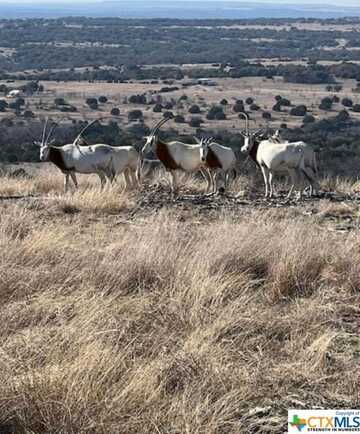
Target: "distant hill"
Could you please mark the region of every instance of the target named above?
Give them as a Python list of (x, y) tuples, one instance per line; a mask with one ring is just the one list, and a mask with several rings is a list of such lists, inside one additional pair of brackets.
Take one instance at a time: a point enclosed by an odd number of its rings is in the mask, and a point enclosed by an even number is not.
[(198, 0), (185, 2), (175, 1), (171, 2), (163, 0), (132, 0), (110, 1), (104, 1), (76, 4), (57, 2), (47, 4), (34, 2), (30, 4), (13, 3), (0, 5), (0, 18), (23, 18), (77, 16), (102, 17), (113, 16), (128, 18), (179, 18), (196, 19), (221, 18), (225, 19), (258, 18), (337, 18), (349, 16), (360, 16), (360, 7), (340, 7), (323, 4), (313, 5), (297, 5), (273, 3), (244, 3), (237, 1), (215, 1)]

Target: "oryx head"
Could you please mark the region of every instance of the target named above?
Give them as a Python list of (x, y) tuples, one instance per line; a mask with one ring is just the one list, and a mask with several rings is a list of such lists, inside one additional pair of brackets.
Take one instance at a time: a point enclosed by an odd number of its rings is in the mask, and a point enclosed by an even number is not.
[(243, 112), (242, 112), (238, 114), (244, 118), (245, 118), (245, 130), (241, 132), (241, 134), (244, 138), (244, 144), (241, 148), (241, 152), (244, 153), (249, 153), (253, 145), (253, 136), (250, 131), (250, 127), (249, 125), (250, 119), (248, 114)]
[(247, 154), (249, 153), (257, 141), (262, 139), (264, 138), (258, 135), (261, 133), (261, 130), (254, 131), (250, 131), (250, 119), (248, 114), (243, 112), (242, 112), (238, 114), (245, 118), (246, 122), (246, 126), (245, 130), (241, 132), (241, 134), (244, 138), (244, 143), (242, 147), (241, 148), (241, 152)]
[(48, 133), (47, 135), (47, 131), (48, 119), (47, 117), (43, 130), (42, 137), (41, 141), (34, 141), (35, 145), (39, 146), (40, 150), (40, 161), (47, 161), (48, 159), (50, 148), (54, 141), (50, 141), (51, 136), (56, 128), (57, 127), (57, 123), (53, 123), (53, 124)]
[(143, 155), (147, 154), (150, 150), (154, 150), (156, 142), (156, 137), (159, 130), (166, 122), (170, 120), (169, 118), (164, 118), (166, 119), (161, 119), (151, 130), (149, 135), (144, 137), (146, 141), (141, 151), (142, 156)]
[(200, 139), (194, 136), (195, 140), (200, 147), (200, 157), (202, 162), (206, 162), (209, 149), (210, 146), (213, 141), (213, 137), (204, 138), (204, 137)]

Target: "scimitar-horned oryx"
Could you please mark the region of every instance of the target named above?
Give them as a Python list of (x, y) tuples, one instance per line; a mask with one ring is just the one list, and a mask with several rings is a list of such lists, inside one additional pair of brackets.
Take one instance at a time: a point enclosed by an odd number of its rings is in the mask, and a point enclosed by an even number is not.
[[(290, 198), (295, 186), (304, 178), (311, 182), (315, 182), (312, 176), (306, 169), (305, 164), (303, 147), (298, 143), (275, 143), (269, 140), (262, 140), (258, 138), (256, 133), (251, 133), (249, 126), (249, 116), (245, 113), (242, 114), (246, 121), (246, 130), (242, 133), (244, 137), (244, 144), (240, 151), (249, 155), (260, 168), (262, 172), (265, 184), (265, 197), (273, 197), (273, 178), (275, 174), (283, 172), (289, 173), (292, 181), (292, 185), (287, 198)], [(301, 198), (302, 192), (301, 186), (299, 192)]]
[(155, 154), (156, 156), (161, 162), (165, 168), (171, 175), (171, 189), (172, 195), (176, 194), (178, 189), (178, 174), (180, 170), (187, 173), (194, 173), (200, 171), (208, 182), (207, 191), (211, 190), (212, 179), (204, 159), (204, 148), (202, 144), (188, 144), (178, 141), (166, 142), (159, 138), (158, 133), (160, 129), (169, 119), (162, 119), (154, 126), (150, 133), (146, 138), (146, 142), (141, 153), (143, 158), (151, 149)]

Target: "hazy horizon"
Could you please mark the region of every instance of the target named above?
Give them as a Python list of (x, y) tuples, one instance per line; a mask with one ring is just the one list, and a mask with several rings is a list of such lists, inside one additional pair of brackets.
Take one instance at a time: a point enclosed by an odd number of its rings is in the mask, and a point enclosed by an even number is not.
[(122, 0), (19, 0), (12, 1), (7, 0), (0, 0), (0, 18), (12, 19), (17, 18), (58, 18), (66, 16), (109, 17), (129, 18), (198, 19), (250, 19), (265, 18), (270, 19), (293, 18), (297, 19), (308, 18), (324, 19), (329, 18), (340, 18), (348, 16), (360, 16), (360, 6), (356, 4), (354, 0), (325, 0), (325, 4), (318, 0), (313, 1), (307, 0), (258, 0), (254, 1), (246, 0)]
[[(314, 5), (326, 5), (326, 4), (338, 6), (354, 7), (359, 6), (359, 2), (354, 0), (325, 0), (324, 2), (320, 0), (256, 0), (255, 2), (252, 0), (232, 0), (233, 2), (253, 4), (255, 3), (274, 4)], [(102, 3), (110, 1), (114, 3), (118, 3), (120, 4), (126, 2), (126, 0), (54, 0), (6, 0), (0, 0), (0, 4), (28, 4), (32, 5), (41, 4), (47, 5), (62, 4), (69, 3), (67, 4), (96, 3)], [(196, 0), (198, 1), (223, 3), (229, 0)], [(165, 2), (179, 3), (180, 0), (159, 0)], [(193, 2), (193, 0), (181, 0), (187, 2)], [(132, 0), (135, 1), (142, 1), (140, 0)]]

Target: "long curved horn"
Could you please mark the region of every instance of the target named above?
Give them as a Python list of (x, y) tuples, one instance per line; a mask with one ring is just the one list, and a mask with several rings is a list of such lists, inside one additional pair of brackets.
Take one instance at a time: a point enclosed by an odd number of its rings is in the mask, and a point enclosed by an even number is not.
[(164, 124), (170, 120), (170, 118), (165, 118), (161, 120), (155, 125), (156, 126), (152, 129), (151, 134), (152, 135), (154, 135)]
[(159, 121), (154, 125), (150, 131), (150, 137), (153, 134), (158, 127), (162, 123), (164, 119), (160, 119), (160, 121)]
[(88, 128), (100, 120), (98, 119), (95, 120), (88, 124), (83, 128), (75, 139), (73, 143), (73, 145), (77, 146), (78, 148), (78, 142), (82, 135)]
[(49, 118), (47, 116), (45, 123), (42, 136), (42, 143), (44, 143), (46, 134), (47, 126)]
[(48, 144), (49, 141), (51, 136), (57, 127), (59, 125), (55, 122), (52, 127), (51, 127), (46, 139), (45, 144)]
[(239, 116), (241, 115), (244, 119), (245, 117), (246, 123), (246, 131), (247, 135), (250, 135), (250, 129), (249, 125), (250, 119), (248, 114), (244, 112), (240, 112), (239, 115)]

